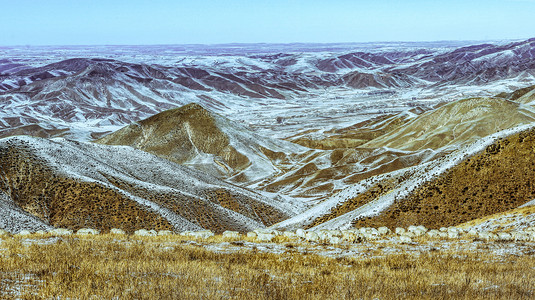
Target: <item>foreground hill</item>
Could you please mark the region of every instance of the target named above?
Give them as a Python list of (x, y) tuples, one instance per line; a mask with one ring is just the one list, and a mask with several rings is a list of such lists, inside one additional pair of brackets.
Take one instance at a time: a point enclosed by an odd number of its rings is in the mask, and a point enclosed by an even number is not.
[[(531, 106), (510, 100), (524, 99), (530, 96), (532, 89), (528, 88), (513, 93), (491, 98), (472, 98), (455, 101), (412, 117), (388, 116), (347, 128), (337, 133), (332, 131), (329, 139), (317, 142), (313, 145), (322, 148), (336, 145), (336, 138), (340, 137), (342, 146), (349, 139), (360, 144), (357, 148), (336, 149), (332, 151), (331, 158), (337, 153), (349, 162), (344, 156), (352, 152), (359, 153), (365, 165), (355, 160), (334, 172), (336, 165), (319, 170), (326, 182), (331, 182), (340, 188), (305, 212), (279, 224), (275, 228), (313, 227), (318, 228), (346, 228), (350, 226), (406, 226), (414, 224), (422, 224), (433, 227), (450, 226), (488, 215), (513, 209), (531, 200), (531, 174), (528, 169), (532, 162), (530, 138), (522, 139), (525, 143), (518, 144), (514, 135), (509, 143), (492, 145), (496, 140), (520, 132), (521, 128), (528, 129), (535, 121), (535, 112)], [(467, 162), (478, 165), (475, 170), (462, 169)], [(312, 144), (309, 140), (298, 137), (297, 142)], [(482, 162), (490, 153), (493, 160)], [(381, 148), (386, 155), (375, 156)], [(490, 168), (479, 173), (482, 165)], [(533, 132), (527, 131), (523, 135), (531, 136)], [(516, 197), (516, 191), (523, 191)]]
[[(226, 230), (244, 231), (266, 226), (282, 220), (295, 212), (295, 208), (290, 204), (266, 198), (256, 193), (228, 184), (210, 176), (129, 147), (109, 146), (58, 139), (51, 140), (27, 137), (13, 137), (0, 140), (0, 205), (8, 206), (19, 214), (22, 222), (32, 222), (31, 228), (64, 227), (74, 229), (89, 227), (105, 230), (115, 227), (131, 232), (141, 228), (184, 230), (210, 229), (219, 232)], [(10, 210), (1, 210), (0, 225), (10, 231), (20, 230), (20, 225), (9, 225), (4, 221), (14, 217)]]
[(495, 142), (476, 155), (466, 159), (437, 178), (423, 184), (413, 191), (407, 198), (397, 202), (376, 217), (354, 221), (356, 225), (367, 224), (387, 224), (391, 226), (406, 225), (410, 223), (423, 224), (432, 227), (448, 226), (460, 224), (464, 222), (513, 209), (535, 199), (535, 154), (533, 150), (535, 146), (535, 130), (531, 129), (508, 137)]
[(410, 225), (421, 224), (431, 228), (458, 225), (462, 223), (517, 208), (535, 199), (534, 169), (535, 130), (530, 124), (500, 132), (484, 138), (440, 158), (412, 167), (370, 178), (343, 190), (329, 199), (301, 214), (276, 225), (277, 228), (290, 228), (304, 226), (308, 228), (325, 229), (370, 226), (406, 227)]

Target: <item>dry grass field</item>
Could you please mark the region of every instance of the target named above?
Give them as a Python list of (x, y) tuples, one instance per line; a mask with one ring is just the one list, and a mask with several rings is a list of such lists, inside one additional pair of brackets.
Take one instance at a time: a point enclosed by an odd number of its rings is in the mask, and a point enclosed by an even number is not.
[[(5, 299), (264, 299), (515, 299), (533, 299), (535, 295), (535, 266), (534, 251), (519, 255), (508, 254), (496, 255), (492, 253), (432, 249), (428, 251), (391, 253), (387, 255), (331, 257), (301, 250), (304, 245), (282, 241), (278, 244), (284, 251), (277, 253), (259, 251), (254, 247), (227, 253), (208, 250), (205, 246), (222, 242), (214, 239), (203, 245), (192, 243), (178, 236), (147, 237), (100, 235), (88, 237), (4, 237), (0, 243), (0, 298)], [(243, 240), (229, 243), (239, 248)]]

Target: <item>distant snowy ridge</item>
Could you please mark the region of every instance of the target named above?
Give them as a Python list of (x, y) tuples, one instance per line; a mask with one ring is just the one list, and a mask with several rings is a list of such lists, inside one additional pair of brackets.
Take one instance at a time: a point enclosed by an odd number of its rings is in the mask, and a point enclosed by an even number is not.
[[(400, 99), (412, 94), (407, 100), (434, 98), (439, 101), (466, 94), (486, 95), (535, 83), (535, 41), (528, 40), (516, 42), (467, 46), (463, 43), (381, 44), (375, 50), (371, 44), (357, 46), (353, 52), (350, 45), (333, 45), (333, 51), (328, 50), (329, 45), (311, 45), (309, 51), (292, 51), (291, 45), (283, 45), (288, 52), (271, 52), (268, 45), (257, 45), (258, 51), (239, 53), (239, 48), (220, 48), (232, 52), (222, 54), (207, 46), (206, 52), (196, 48), (194, 55), (183, 55), (161, 59), (152, 47), (125, 47), (125, 53), (136, 52), (139, 58), (129, 60), (127, 55), (117, 55), (118, 49), (106, 48), (116, 57), (127, 60), (97, 58), (94, 53), (87, 53), (88, 58), (73, 58), (46, 64), (29, 57), (28, 65), (20, 64), (26, 59), (5, 57), (0, 63), (0, 136), (24, 133), (45, 136), (57, 136), (64, 135), (81, 140), (89, 140), (103, 133), (116, 130), (120, 127), (162, 111), (189, 103), (199, 103), (232, 119), (264, 126), (265, 119), (236, 116), (239, 111), (261, 112), (267, 107), (276, 110), (281, 118), (292, 115), (277, 108), (290, 102), (302, 105), (302, 98), (313, 99), (326, 92), (344, 98), (357, 92), (387, 96), (393, 93)], [(344, 108), (344, 104), (354, 100), (352, 96), (342, 102), (323, 97), (311, 107), (312, 111), (320, 109), (322, 102), (329, 101), (332, 108)], [(45, 129), (37, 133), (27, 125), (37, 125)], [(74, 48), (65, 49), (81, 55), (82, 49)], [(169, 53), (186, 50), (171, 47)], [(44, 48), (47, 54), (52, 55), (49, 48)], [(293, 45), (298, 49), (309, 46)], [(16, 54), (24, 49), (13, 49)], [(283, 127), (283, 122), (272, 126)], [(56, 132), (66, 128), (68, 132)]]

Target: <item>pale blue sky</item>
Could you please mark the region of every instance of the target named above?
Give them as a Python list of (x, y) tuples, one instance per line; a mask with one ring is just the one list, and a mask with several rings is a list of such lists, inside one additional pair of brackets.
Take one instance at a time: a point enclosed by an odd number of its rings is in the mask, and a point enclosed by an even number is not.
[(535, 37), (535, 0), (454, 0), (450, 1), (426, 0), (373, 0), (367, 1), (333, 0), (329, 1), (309, 0), (226, 0), (218, 1), (198, 0), (194, 1), (148, 0), (0, 0), (0, 45), (63, 45), (116, 44), (179, 44), (192, 43), (213, 44), (217, 43), (292, 42), (347, 42), (402, 41), (471, 40), (521, 39)]

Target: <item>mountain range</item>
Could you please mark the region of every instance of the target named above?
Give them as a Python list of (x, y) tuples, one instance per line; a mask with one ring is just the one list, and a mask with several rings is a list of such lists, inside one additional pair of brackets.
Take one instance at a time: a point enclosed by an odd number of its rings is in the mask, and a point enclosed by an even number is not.
[(227, 56), (202, 56), (198, 63), (190, 60), (169, 64), (148, 64), (104, 58), (74, 58), (33, 67), (9, 58), (0, 61), (0, 209), (0, 228), (13, 232), (61, 227), (76, 229), (90, 227), (106, 231), (118, 227), (130, 232), (143, 228), (179, 231), (209, 229), (219, 233), (229, 229), (243, 232), (266, 227), (281, 229), (344, 229), (356, 226), (395, 226), (424, 225), (431, 228), (457, 225), (517, 211), (534, 200), (535, 187), (533, 181), (535, 101), (535, 39), (519, 42), (472, 45), (459, 48), (401, 49), (361, 52), (258, 53)]

